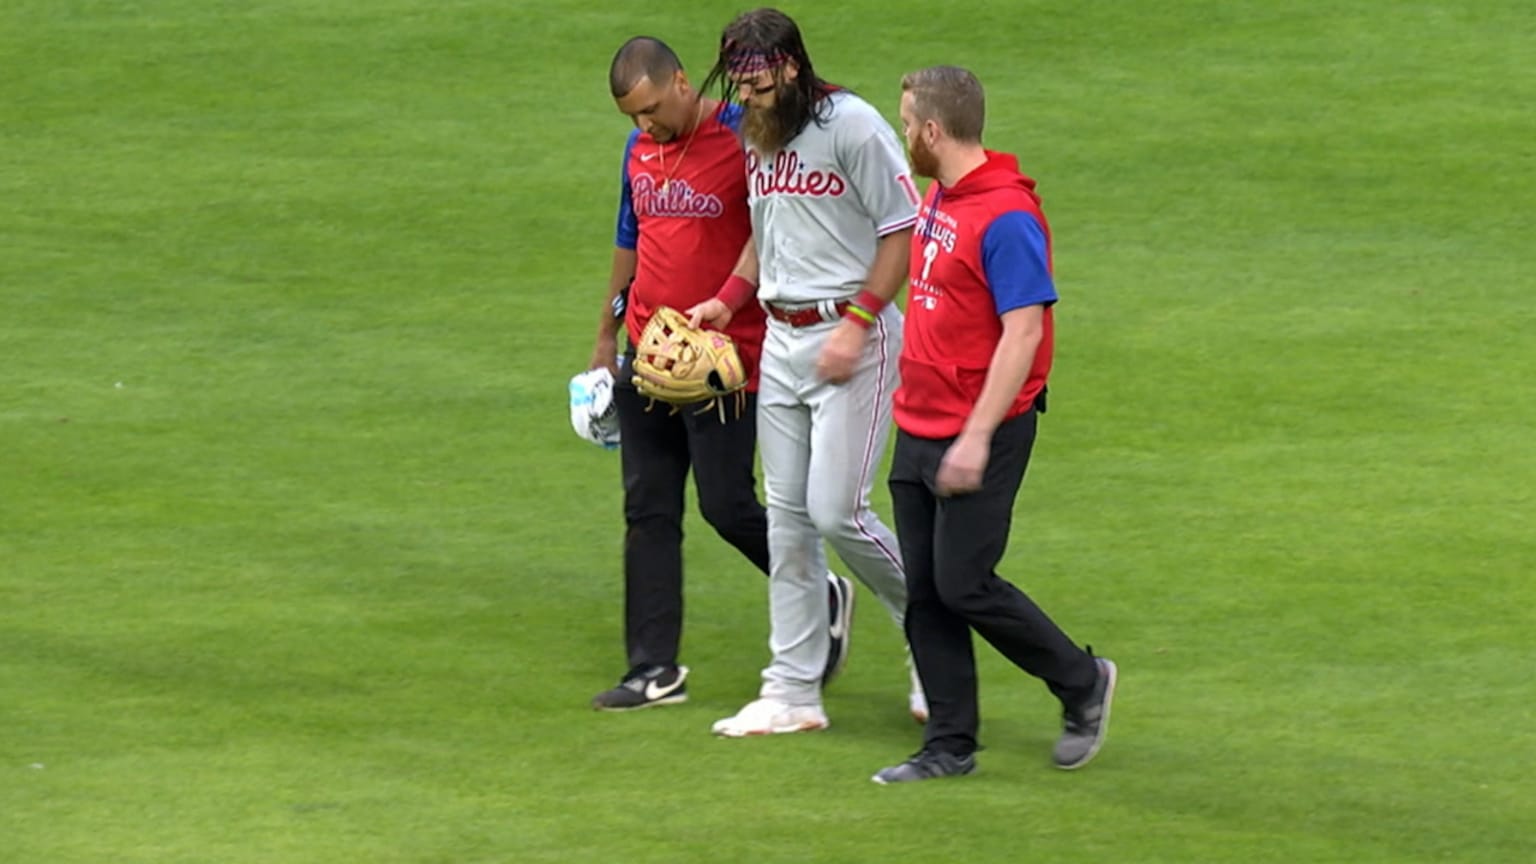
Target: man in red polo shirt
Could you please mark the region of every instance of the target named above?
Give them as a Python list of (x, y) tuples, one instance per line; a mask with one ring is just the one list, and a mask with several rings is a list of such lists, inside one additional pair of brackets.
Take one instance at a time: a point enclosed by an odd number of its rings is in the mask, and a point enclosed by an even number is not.
[[(723, 331), (733, 337), (750, 378), (743, 412), (707, 412), (650, 405), (631, 383), (633, 351), (619, 354), (620, 307), (630, 346), (634, 345), (657, 307), (685, 309), (713, 295), (730, 276), (750, 238), (744, 152), (737, 133), (742, 109), (701, 95), (691, 87), (677, 55), (660, 40), (637, 36), (620, 47), (610, 67), (610, 89), (619, 109), (635, 122), (624, 150), (615, 250), (590, 368), (606, 368), (615, 374), (614, 401), (619, 419), (626, 528), (624, 553), (626, 642), (629, 668), (617, 686), (595, 695), (592, 705), (599, 710), (623, 711), (685, 701), (688, 669), (678, 664), (683, 619), (682, 532), (686, 479), (692, 470), (702, 517), (764, 575), (769, 569), (766, 514), (755, 493), (756, 391), (765, 317), (761, 307), (745, 308)], [(850, 583), (828, 573), (831, 620), (842, 629), (828, 651), (822, 680), (837, 674), (846, 658)]]
[(921, 752), (874, 775), (876, 783), (908, 782), (973, 772), (979, 717), (972, 629), (1021, 669), (1043, 680), (1064, 706), (1064, 730), (1053, 751), (1055, 766), (1068, 770), (1087, 764), (1103, 743), (1116, 677), (1116, 665), (1077, 646), (1026, 594), (994, 572), (1007, 543), (1014, 500), (1028, 465), (1052, 360), (1054, 287), (1050, 233), (1031, 179), (1020, 174), (1015, 157), (983, 149), (984, 97), (980, 83), (965, 69), (942, 65), (905, 76), (900, 111), (914, 174), (934, 178), (921, 207), (910, 259), (910, 292), (894, 412), (898, 433), (889, 483), (909, 592), (906, 628), (930, 709)]

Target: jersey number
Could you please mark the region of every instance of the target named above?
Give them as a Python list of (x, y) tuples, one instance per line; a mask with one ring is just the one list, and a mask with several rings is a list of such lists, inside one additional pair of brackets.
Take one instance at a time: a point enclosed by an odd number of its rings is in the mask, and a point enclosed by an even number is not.
[(923, 248), (924, 265), (921, 276), (922, 280), (926, 281), (929, 279), (931, 270), (935, 260), (939, 252), (939, 246), (936, 241), (930, 240)]

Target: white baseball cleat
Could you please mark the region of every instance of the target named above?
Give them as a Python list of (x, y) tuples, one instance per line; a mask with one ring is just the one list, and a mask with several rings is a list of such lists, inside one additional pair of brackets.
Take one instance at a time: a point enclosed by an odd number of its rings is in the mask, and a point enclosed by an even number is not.
[(821, 705), (805, 706), (793, 706), (776, 699), (762, 698), (749, 703), (734, 716), (717, 721), (712, 728), (713, 734), (725, 737), (737, 738), (756, 735), (779, 734), (820, 730), (829, 727), (829, 721)]
[(911, 688), (909, 695), (909, 711), (914, 720), (919, 724), (925, 724), (929, 718), (929, 709), (922, 683), (914, 667), (910, 668)]

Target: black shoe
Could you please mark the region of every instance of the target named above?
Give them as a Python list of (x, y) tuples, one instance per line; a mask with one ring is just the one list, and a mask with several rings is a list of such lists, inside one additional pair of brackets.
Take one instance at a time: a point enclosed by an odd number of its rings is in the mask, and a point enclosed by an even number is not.
[(1117, 667), (1112, 661), (1102, 658), (1094, 658), (1099, 674), (1090, 697), (1079, 706), (1064, 708), (1064, 730), (1054, 748), (1053, 759), (1056, 767), (1066, 770), (1079, 768), (1091, 760), (1100, 749), (1108, 729), (1111, 705), (1117, 681)]
[(687, 701), (686, 685), (687, 667), (680, 666), (672, 667), (655, 666), (631, 672), (618, 686), (595, 695), (591, 706), (598, 711), (627, 711), (662, 705), (676, 704)]
[(829, 684), (843, 669), (847, 661), (851, 644), (851, 629), (854, 601), (854, 589), (850, 580), (829, 572), (828, 576), (829, 620), (829, 649), (822, 677), (822, 686)]
[(871, 777), (873, 782), (884, 785), (893, 783), (910, 782), (971, 774), (976, 768), (974, 754), (960, 755), (924, 749), (903, 763), (883, 769)]

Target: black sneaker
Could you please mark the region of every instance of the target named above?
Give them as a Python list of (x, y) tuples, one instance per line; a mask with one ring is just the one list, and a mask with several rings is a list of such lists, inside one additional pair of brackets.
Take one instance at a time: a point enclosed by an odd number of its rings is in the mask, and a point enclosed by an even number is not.
[(822, 687), (830, 683), (845, 668), (851, 643), (851, 628), (855, 594), (851, 580), (828, 572), (829, 630), (829, 650), (822, 678)]
[(592, 707), (597, 710), (608, 711), (627, 711), (662, 705), (676, 704), (687, 701), (686, 680), (688, 669), (682, 666), (672, 667), (655, 666), (633, 672), (617, 686), (596, 695), (592, 701)]
[(1056, 766), (1067, 771), (1081, 767), (1094, 757), (1101, 747), (1108, 729), (1111, 705), (1117, 681), (1117, 667), (1112, 661), (1102, 658), (1094, 658), (1100, 674), (1089, 699), (1081, 705), (1064, 709), (1064, 730), (1054, 748), (1053, 759)]
[(976, 766), (974, 754), (960, 755), (924, 749), (903, 763), (883, 769), (871, 777), (872, 781), (880, 785), (966, 775), (974, 772)]

